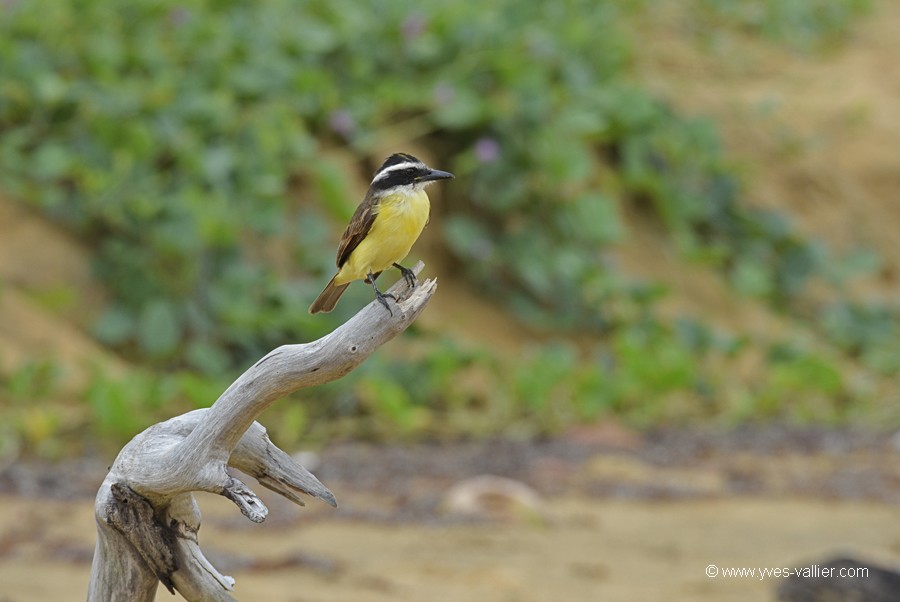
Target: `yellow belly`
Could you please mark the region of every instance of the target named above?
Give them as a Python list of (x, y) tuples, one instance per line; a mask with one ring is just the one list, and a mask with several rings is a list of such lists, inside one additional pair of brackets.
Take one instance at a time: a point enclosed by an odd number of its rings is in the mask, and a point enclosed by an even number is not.
[(430, 211), (429, 199), (424, 191), (418, 191), (407, 195), (394, 195), (381, 200), (376, 217), (368, 234), (352, 252), (336, 277), (335, 284), (342, 284), (367, 277), (369, 273), (377, 273), (392, 267), (393, 262), (399, 263), (406, 257), (427, 223)]

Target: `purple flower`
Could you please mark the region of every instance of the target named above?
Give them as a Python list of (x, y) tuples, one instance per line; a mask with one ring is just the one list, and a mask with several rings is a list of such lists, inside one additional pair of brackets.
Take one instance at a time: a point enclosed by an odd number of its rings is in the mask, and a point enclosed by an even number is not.
[(500, 146), (496, 139), (488, 137), (482, 137), (474, 144), (474, 153), (476, 158), (483, 163), (491, 163), (497, 160), (500, 154)]
[(346, 138), (350, 137), (355, 131), (357, 127), (356, 121), (348, 111), (341, 109), (331, 112), (329, 119), (329, 124), (331, 129), (335, 132)]
[(183, 7), (175, 7), (170, 10), (168, 17), (170, 24), (177, 27), (185, 25), (191, 19), (191, 14), (189, 10)]
[(428, 23), (427, 19), (422, 15), (414, 13), (407, 17), (403, 22), (401, 26), (401, 31), (404, 38), (408, 41), (412, 41), (422, 35), (427, 27)]

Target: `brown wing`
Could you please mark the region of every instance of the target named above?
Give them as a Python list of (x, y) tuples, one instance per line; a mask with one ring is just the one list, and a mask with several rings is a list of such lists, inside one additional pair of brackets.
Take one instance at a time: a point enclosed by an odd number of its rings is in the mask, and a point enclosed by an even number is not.
[(352, 252), (367, 235), (375, 219), (377, 212), (377, 201), (370, 191), (357, 208), (343, 234), (338, 248), (336, 264), (338, 268), (342, 267)]

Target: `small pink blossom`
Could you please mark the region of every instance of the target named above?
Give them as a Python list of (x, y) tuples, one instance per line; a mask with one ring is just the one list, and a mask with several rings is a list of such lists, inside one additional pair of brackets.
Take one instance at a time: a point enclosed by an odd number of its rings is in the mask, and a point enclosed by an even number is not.
[(500, 155), (500, 146), (496, 139), (489, 137), (482, 137), (475, 142), (474, 149), (475, 156), (481, 163), (491, 163), (497, 160)]
[(403, 22), (401, 26), (401, 31), (404, 38), (408, 41), (414, 40), (423, 34), (427, 28), (428, 22), (426, 18), (420, 14), (416, 14), (414, 13), (407, 17)]
[(356, 122), (353, 116), (348, 111), (341, 109), (331, 112), (329, 119), (329, 127), (335, 132), (346, 138), (351, 136), (357, 128)]

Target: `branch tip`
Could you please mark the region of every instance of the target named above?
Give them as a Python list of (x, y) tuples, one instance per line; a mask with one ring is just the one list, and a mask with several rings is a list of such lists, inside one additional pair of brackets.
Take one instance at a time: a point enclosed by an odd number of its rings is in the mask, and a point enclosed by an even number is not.
[(264, 521), (268, 513), (268, 509), (263, 503), (261, 499), (241, 481), (230, 476), (224, 486), (222, 491), (222, 495), (234, 502), (245, 516), (253, 522), (260, 523)]

